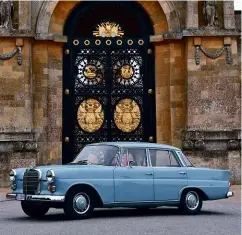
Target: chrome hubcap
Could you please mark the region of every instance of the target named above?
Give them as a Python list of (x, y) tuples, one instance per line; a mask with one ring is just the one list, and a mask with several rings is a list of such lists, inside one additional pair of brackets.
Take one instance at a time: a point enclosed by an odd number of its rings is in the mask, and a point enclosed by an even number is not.
[(187, 192), (186, 199), (186, 203), (187, 207), (191, 210), (193, 210), (197, 209), (197, 208), (199, 204), (199, 197), (197, 193), (195, 192), (189, 192), (188, 194)]
[(90, 199), (88, 195), (84, 193), (80, 193), (76, 195), (73, 200), (73, 207), (75, 211), (79, 214), (85, 214), (88, 210), (90, 206)]

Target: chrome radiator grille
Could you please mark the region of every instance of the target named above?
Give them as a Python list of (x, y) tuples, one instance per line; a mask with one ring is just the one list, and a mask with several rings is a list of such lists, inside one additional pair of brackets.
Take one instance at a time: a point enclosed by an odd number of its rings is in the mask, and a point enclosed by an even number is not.
[(24, 174), (23, 179), (23, 193), (25, 194), (29, 194), (34, 195), (39, 193), (40, 188), (40, 172), (38, 170), (32, 169), (27, 169)]

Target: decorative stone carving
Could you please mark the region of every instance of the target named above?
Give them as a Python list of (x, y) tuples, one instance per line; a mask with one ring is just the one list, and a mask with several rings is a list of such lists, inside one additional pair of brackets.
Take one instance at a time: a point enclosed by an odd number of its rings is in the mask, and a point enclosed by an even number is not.
[(204, 3), (203, 12), (205, 20), (206, 20), (207, 26), (212, 27), (218, 26), (218, 20), (217, 5), (217, 1), (215, 0), (211, 1), (205, 1)]
[(1, 29), (8, 30), (13, 30), (12, 24), (12, 20), (14, 9), (13, 0), (0, 0), (0, 31)]
[(25, 145), (25, 150), (28, 151), (37, 151), (38, 147), (37, 143), (35, 142), (27, 142)]
[(22, 151), (24, 148), (24, 143), (22, 142), (15, 142), (13, 145), (13, 150), (17, 152), (18, 151)]
[(194, 143), (192, 141), (188, 140), (184, 140), (182, 143), (182, 148), (185, 150), (192, 150), (194, 146)]
[(208, 57), (212, 59), (215, 59), (221, 56), (226, 49), (226, 58), (227, 64), (231, 64), (232, 62), (231, 53), (231, 49), (230, 47), (232, 46), (228, 45), (224, 46), (220, 49), (212, 53), (207, 51), (200, 45), (196, 45), (195, 48), (195, 59), (196, 65), (199, 65), (200, 63), (200, 57), (199, 50), (200, 50)]
[(240, 149), (240, 142), (237, 140), (230, 140), (229, 142), (228, 140), (227, 146), (228, 150), (236, 150)]
[(0, 54), (0, 60), (5, 60), (9, 59), (13, 57), (18, 53), (17, 61), (18, 59), (18, 65), (22, 65), (22, 49), (19, 45), (15, 50), (7, 54)]
[(197, 140), (194, 145), (195, 147), (195, 149), (200, 150), (204, 150), (206, 146), (204, 141), (202, 140)]

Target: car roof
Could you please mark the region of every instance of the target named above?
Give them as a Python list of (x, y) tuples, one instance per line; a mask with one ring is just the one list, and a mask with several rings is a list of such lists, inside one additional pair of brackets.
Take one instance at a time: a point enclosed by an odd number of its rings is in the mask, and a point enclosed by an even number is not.
[(170, 145), (162, 144), (153, 143), (145, 142), (101, 142), (99, 143), (88, 144), (91, 145), (111, 145), (124, 148), (136, 147), (145, 148), (162, 148), (166, 149), (181, 150), (178, 148)]

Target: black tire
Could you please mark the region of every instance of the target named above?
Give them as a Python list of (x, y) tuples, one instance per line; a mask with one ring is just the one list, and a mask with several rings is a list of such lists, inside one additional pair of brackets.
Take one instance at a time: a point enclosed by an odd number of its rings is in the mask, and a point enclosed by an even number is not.
[(194, 215), (198, 214), (201, 210), (203, 203), (201, 195), (197, 191), (193, 190), (187, 190), (183, 192), (181, 196), (179, 208), (182, 213), (185, 214), (190, 215)]
[[(68, 219), (85, 219), (90, 218), (94, 209), (94, 198), (93, 193), (90, 189), (86, 188), (81, 188), (77, 187), (79, 188), (75, 188), (72, 190), (67, 194), (64, 206), (64, 211)], [(84, 208), (82, 209), (78, 208), (78, 203), (80, 207), (83, 202)]]
[(39, 202), (35, 202), (21, 201), (21, 206), (24, 213), (30, 217), (35, 218), (43, 218), (48, 211), (49, 210), (49, 206), (44, 203)]

